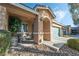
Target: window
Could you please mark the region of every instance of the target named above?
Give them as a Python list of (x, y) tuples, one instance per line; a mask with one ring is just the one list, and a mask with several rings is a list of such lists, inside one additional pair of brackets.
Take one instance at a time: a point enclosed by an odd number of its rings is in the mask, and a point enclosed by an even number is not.
[(21, 32), (28, 32), (28, 24), (22, 23), (21, 28)]

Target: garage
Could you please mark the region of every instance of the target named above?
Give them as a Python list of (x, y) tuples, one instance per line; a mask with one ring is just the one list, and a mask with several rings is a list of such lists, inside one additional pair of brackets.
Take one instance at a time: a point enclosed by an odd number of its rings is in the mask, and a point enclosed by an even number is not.
[(60, 29), (56, 27), (52, 27), (51, 30), (52, 30), (51, 35), (52, 33), (52, 40), (50, 41), (58, 40), (60, 32)]

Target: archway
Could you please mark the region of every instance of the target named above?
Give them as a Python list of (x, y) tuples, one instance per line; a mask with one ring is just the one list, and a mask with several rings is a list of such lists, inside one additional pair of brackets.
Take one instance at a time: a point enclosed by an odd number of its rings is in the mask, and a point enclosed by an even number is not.
[(43, 34), (44, 32), (43, 36), (43, 40), (46, 41), (50, 41), (50, 20), (46, 18), (45, 18), (43, 22)]

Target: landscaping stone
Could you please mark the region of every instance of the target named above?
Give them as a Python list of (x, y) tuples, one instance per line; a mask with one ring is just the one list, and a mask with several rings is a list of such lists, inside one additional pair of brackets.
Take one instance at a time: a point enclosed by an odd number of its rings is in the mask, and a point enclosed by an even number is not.
[(26, 46), (21, 46), (22, 49), (15, 49), (15, 53), (8, 53), (9, 56), (79, 56), (79, 51), (77, 51), (68, 47), (69, 46), (65, 45), (61, 48), (60, 49), (59, 51), (56, 51), (52, 49), (45, 45), (33, 45), (35, 46), (25, 47)]

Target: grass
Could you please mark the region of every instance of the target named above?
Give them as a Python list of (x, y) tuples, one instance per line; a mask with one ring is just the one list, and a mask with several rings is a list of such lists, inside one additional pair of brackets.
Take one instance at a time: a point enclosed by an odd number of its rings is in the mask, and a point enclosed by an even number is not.
[(70, 39), (67, 41), (67, 45), (71, 48), (75, 49), (79, 51), (79, 39)]

